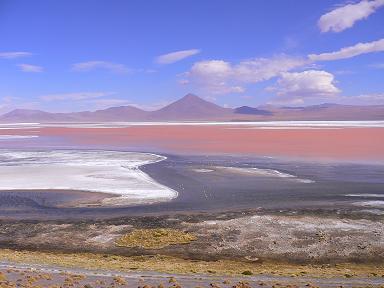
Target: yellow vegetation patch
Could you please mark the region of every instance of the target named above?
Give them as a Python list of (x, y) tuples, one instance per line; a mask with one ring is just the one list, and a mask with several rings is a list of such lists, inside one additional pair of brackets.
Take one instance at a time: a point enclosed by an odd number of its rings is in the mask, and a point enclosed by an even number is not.
[(159, 229), (137, 229), (125, 235), (118, 239), (115, 243), (117, 246), (124, 247), (141, 247), (147, 249), (156, 249), (165, 247), (170, 245), (181, 244), (187, 244), (197, 239), (193, 234), (181, 231), (175, 229), (157, 228)]

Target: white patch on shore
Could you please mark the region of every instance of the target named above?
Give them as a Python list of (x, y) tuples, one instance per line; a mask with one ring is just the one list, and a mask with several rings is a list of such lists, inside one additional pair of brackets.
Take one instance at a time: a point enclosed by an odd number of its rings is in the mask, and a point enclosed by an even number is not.
[(111, 205), (124, 205), (140, 203), (150, 203), (170, 200), (178, 196), (176, 191), (158, 183), (139, 169), (140, 166), (164, 160), (165, 157), (153, 154), (130, 152), (100, 151), (81, 151), (67, 150), (45, 151), (31, 151), (1, 150), (0, 155), (0, 190), (32, 190), (51, 189), (87, 191), (109, 193), (121, 196), (104, 199), (105, 203)]
[(345, 196), (350, 197), (354, 197), (371, 198), (384, 198), (384, 194), (346, 194)]
[(0, 135), (0, 140), (6, 140), (23, 139), (27, 139), (40, 137), (36, 135)]
[(294, 181), (304, 183), (314, 183), (314, 181), (309, 179), (302, 179), (297, 177), (297, 176), (286, 173), (281, 172), (277, 170), (271, 169), (252, 168), (234, 167), (217, 166), (216, 168), (227, 171), (233, 173), (249, 174), (257, 176), (268, 177), (287, 178)]
[(210, 169), (200, 168), (196, 168), (198, 169), (191, 169), (195, 172), (200, 173), (205, 173), (214, 172), (214, 170)]

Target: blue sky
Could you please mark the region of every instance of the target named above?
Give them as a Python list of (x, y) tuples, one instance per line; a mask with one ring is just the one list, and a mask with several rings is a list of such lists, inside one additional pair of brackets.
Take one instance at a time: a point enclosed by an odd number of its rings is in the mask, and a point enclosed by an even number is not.
[(363, 104), (384, 104), (384, 0), (344, 2), (340, 1), (274, 0), (265, 1), (191, 0), (136, 1), (100, 0), (0, 0), (0, 113), (16, 108), (28, 108), (58, 111), (93, 110), (106, 107), (132, 104), (149, 109), (160, 107), (190, 92), (219, 104), (229, 106), (274, 104), (285, 105), (303, 105), (327, 102)]

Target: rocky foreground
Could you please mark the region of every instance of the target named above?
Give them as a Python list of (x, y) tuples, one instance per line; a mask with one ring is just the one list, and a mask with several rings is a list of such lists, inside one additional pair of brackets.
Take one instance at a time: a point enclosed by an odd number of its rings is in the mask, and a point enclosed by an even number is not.
[(379, 216), (323, 215), (313, 214), (291, 215), (282, 213), (266, 214), (249, 211), (229, 213), (133, 217), (98, 220), (57, 220), (53, 221), (1, 220), (0, 225), (0, 287), (160, 287), (262, 287), (383, 287), (384, 283), (384, 220)]
[[(10, 220), (0, 221), (0, 244), (2, 248), (48, 251), (101, 253), (127, 256), (150, 255), (163, 255), (180, 257), (186, 259), (210, 261), (224, 259), (236, 259), (247, 262), (279, 261), (295, 263), (341, 263), (345, 262), (384, 263), (384, 221), (382, 217), (353, 219), (345, 216), (319, 215), (282, 215), (274, 214), (262, 215), (251, 212), (241, 213), (220, 213), (213, 215), (185, 215), (130, 217), (105, 220), (20, 221)], [(119, 239), (125, 235), (141, 229), (171, 229), (189, 234), (193, 241), (176, 243), (150, 248), (138, 245), (118, 245)]]

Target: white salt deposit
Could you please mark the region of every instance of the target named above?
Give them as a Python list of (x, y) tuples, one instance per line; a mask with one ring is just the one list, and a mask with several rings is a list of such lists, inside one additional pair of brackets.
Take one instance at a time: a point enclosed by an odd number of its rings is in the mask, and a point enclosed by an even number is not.
[(242, 173), (265, 177), (270, 177), (287, 178), (294, 181), (304, 183), (314, 183), (314, 181), (309, 179), (305, 179), (299, 178), (297, 176), (282, 172), (277, 170), (271, 169), (253, 168), (233, 167), (217, 166), (216, 168), (228, 171), (228, 172), (237, 173)]
[(40, 136), (35, 135), (0, 135), (0, 140), (8, 140), (23, 139), (36, 138)]
[(153, 154), (130, 152), (102, 151), (81, 151), (67, 150), (45, 151), (32, 151), (0, 150), (0, 190), (30, 190), (49, 189), (72, 190), (110, 193), (120, 195), (120, 197), (108, 198), (107, 203), (122, 205), (138, 203), (147, 203), (170, 200), (177, 197), (177, 192), (165, 186), (158, 183), (138, 168), (143, 165), (160, 161), (167, 158)]
[(202, 169), (197, 168), (199, 169), (191, 169), (195, 172), (200, 173), (206, 173), (213, 172), (215, 171), (211, 169), (207, 169), (201, 168)]
[(371, 198), (384, 198), (384, 194), (346, 194), (345, 196), (350, 197), (354, 197)]

